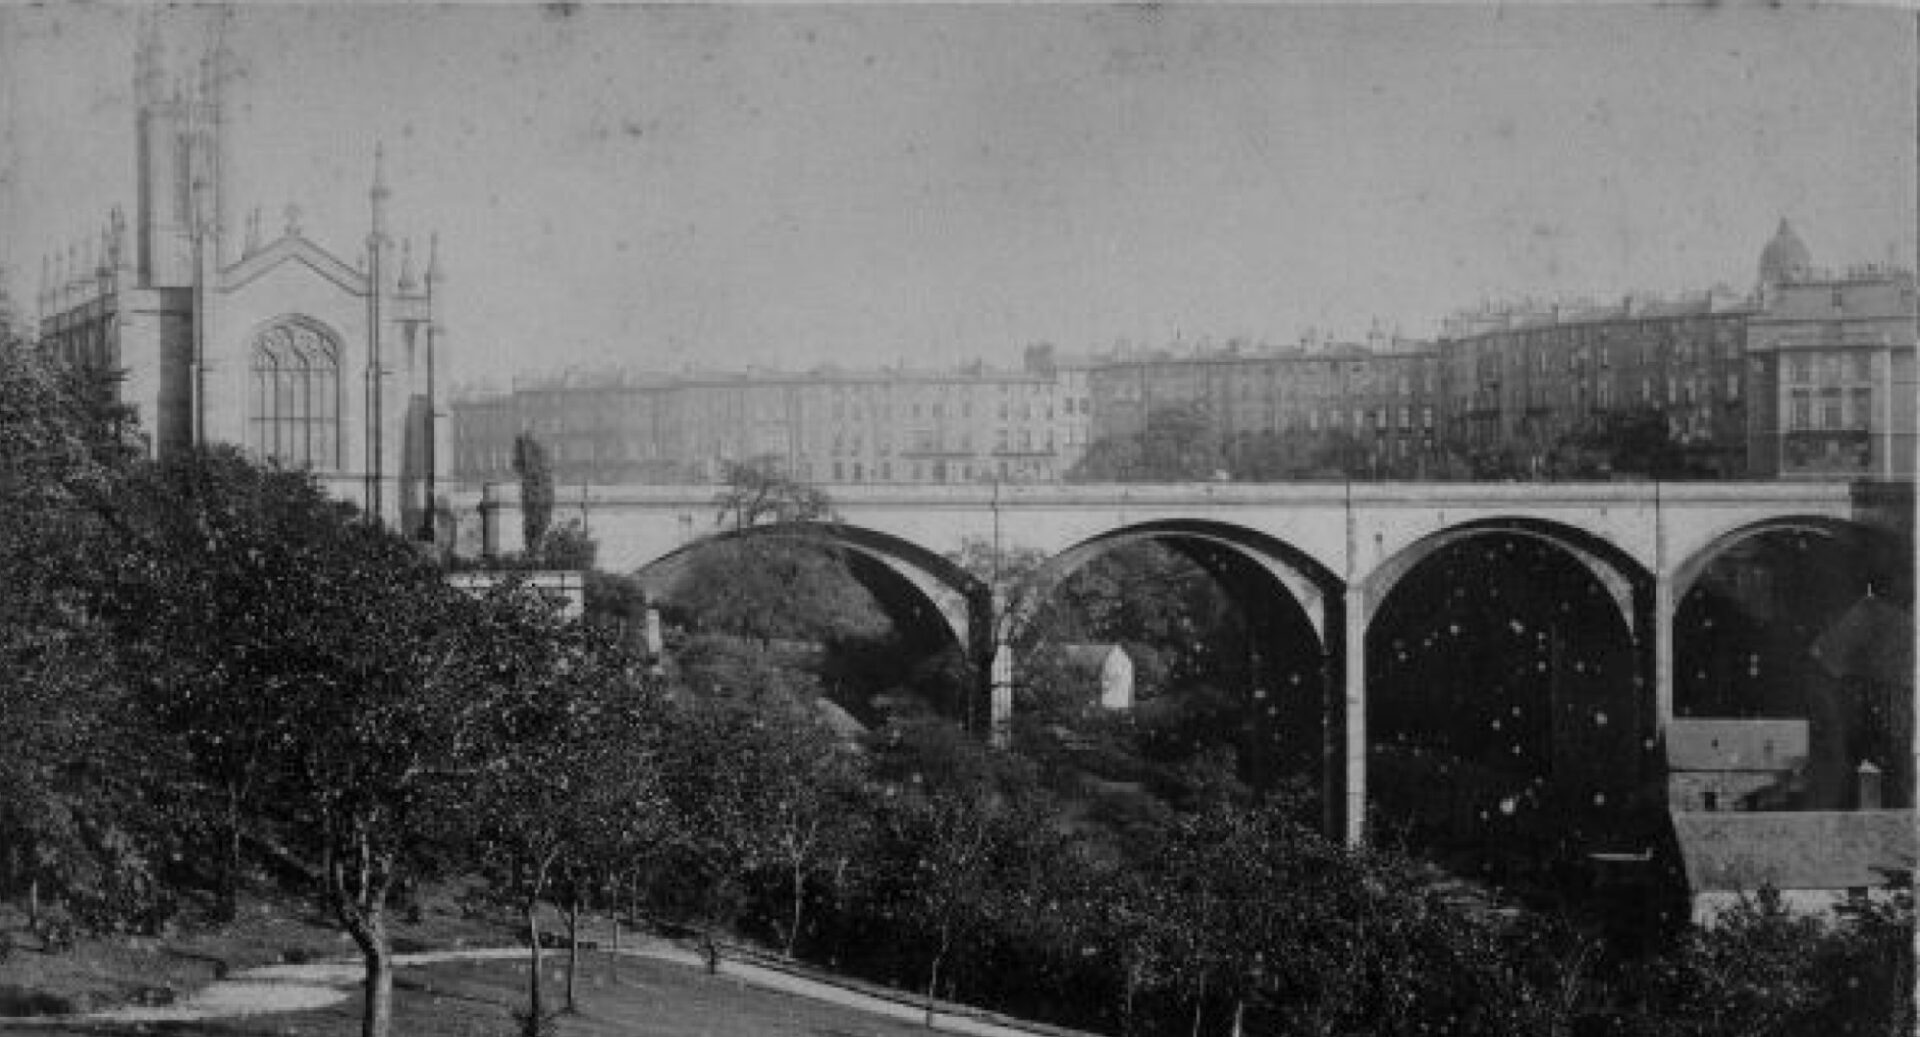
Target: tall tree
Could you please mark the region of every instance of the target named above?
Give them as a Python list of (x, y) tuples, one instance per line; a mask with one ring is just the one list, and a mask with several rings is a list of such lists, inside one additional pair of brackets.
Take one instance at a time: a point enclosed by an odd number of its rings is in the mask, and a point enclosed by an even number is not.
[(363, 953), (365, 1037), (385, 1037), (391, 1026), (393, 953), (387, 922), (391, 895), (441, 863), (451, 818), (468, 808), (477, 780), (506, 750), (492, 734), (499, 705), (516, 691), (520, 667), (492, 651), (527, 623), (525, 612), (468, 597), (446, 585), (438, 568), (412, 545), (328, 498), (305, 476), (258, 468), (228, 449), (170, 460), (128, 494), (128, 511), (162, 517), (138, 534), (114, 595), (108, 601), (127, 673), (160, 726), (188, 747), (200, 786), (237, 807), (230, 820), (315, 862), (322, 902)]
[(495, 895), (522, 913), (530, 956), (528, 1007), (522, 1019), (525, 1034), (543, 1034), (549, 1018), (543, 1004), (539, 908), (543, 901), (558, 905), (568, 917), (569, 954), (566, 1009), (573, 1010), (579, 911), (588, 885), (626, 853), (645, 852), (644, 842), (657, 838), (663, 821), (656, 758), (658, 701), (633, 678), (631, 660), (599, 627), (555, 621), (532, 588), (508, 583), (496, 588), (492, 596), (509, 598), (530, 620), (506, 626), (487, 646), (489, 668), (514, 671), (515, 677), (496, 701), (489, 738), (503, 748), (496, 763), (483, 771), (468, 816), (474, 848), (494, 883)]
[(514, 438), (512, 468), (520, 478), (523, 549), (529, 559), (539, 558), (551, 523), (555, 500), (554, 482), (547, 450), (530, 432), (521, 432)]
[(63, 902), (70, 917), (92, 925), (116, 925), (155, 906), (154, 862), (169, 855), (153, 840), (176, 827), (153, 813), (159, 802), (150, 767), (164, 761), (166, 746), (143, 737), (124, 706), (124, 689), (109, 665), (111, 638), (91, 606), (92, 590), (114, 559), (109, 502), (133, 463), (129, 414), (113, 401), (111, 379), (62, 366), (0, 328), (0, 587), (0, 740), (0, 843), (6, 846), (0, 879), (26, 887), (34, 926), (47, 920), (38, 909), (43, 895)]

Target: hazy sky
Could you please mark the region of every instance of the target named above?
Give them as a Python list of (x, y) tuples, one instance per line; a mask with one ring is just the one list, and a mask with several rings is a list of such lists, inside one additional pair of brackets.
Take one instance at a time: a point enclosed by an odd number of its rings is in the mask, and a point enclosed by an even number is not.
[[(230, 35), (241, 65), (233, 190), (276, 233), (287, 201), (298, 201), (308, 236), (350, 260), (361, 251), (373, 142), (386, 141), (397, 231), (441, 234), (449, 325), (468, 378), (615, 360), (643, 367), (1016, 361), (1020, 344), (1045, 338), (1070, 349), (1240, 335), (1288, 342), (1310, 324), (1357, 338), (1375, 317), (1425, 336), (1448, 311), (1491, 298), (1751, 286), (1759, 250), (1785, 214), (1824, 265), (1914, 254), (1915, 17), (1892, 8), (1609, 7), (592, 7), (563, 14), (532, 6), (410, 8), (337, 5), (240, 9)], [(132, 61), (139, 11), (90, 5), (0, 9), (0, 255), (29, 311), (45, 248), (96, 230), (111, 204), (132, 205)], [(206, 12), (173, 11), (162, 24), (179, 68), (203, 46)]]

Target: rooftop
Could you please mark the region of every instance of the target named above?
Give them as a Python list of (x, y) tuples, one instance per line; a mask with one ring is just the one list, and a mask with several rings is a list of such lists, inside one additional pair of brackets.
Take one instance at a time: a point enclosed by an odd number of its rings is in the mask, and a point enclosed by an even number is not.
[(1674, 718), (1667, 733), (1666, 748), (1669, 769), (1677, 771), (1726, 771), (1779, 772), (1792, 769), (1806, 758), (1809, 744), (1808, 723), (1805, 719), (1698, 719)]
[(1674, 813), (1673, 820), (1690, 891), (1697, 892), (1753, 890), (1765, 884), (1777, 889), (1832, 890), (1884, 886), (1889, 872), (1913, 869), (1915, 858), (1914, 814), (1908, 810)]

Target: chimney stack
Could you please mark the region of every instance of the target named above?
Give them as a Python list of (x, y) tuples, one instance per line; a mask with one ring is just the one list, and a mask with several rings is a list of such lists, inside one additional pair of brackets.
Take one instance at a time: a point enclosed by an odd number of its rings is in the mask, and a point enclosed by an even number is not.
[(1881, 770), (1870, 761), (1862, 761), (1857, 769), (1857, 787), (1858, 797), (1857, 810), (1878, 810), (1883, 808), (1883, 778)]

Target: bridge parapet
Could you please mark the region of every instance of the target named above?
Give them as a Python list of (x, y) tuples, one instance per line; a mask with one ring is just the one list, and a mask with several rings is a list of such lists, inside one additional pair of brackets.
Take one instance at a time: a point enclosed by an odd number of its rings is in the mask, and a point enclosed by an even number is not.
[[(1204, 522), (1248, 529), (1290, 544), (1348, 584), (1362, 583), (1421, 540), (1457, 527), (1515, 522), (1575, 532), (1611, 546), (1650, 576), (1669, 575), (1734, 531), (1792, 517), (1911, 526), (1912, 494), (1863, 494), (1845, 482), (1688, 483), (1244, 483), (841, 486), (828, 488), (842, 522), (915, 543), (938, 554), (956, 551), (970, 538), (1051, 555), (1119, 529), (1151, 523)], [(633, 485), (562, 488), (556, 495), (555, 521), (581, 520), (600, 542), (603, 567), (633, 570), (722, 529), (714, 485)], [(491, 529), (496, 553), (519, 549), (519, 489), (510, 483), (457, 490), (451, 504), (462, 525), (461, 551), (482, 554), (482, 529)]]

